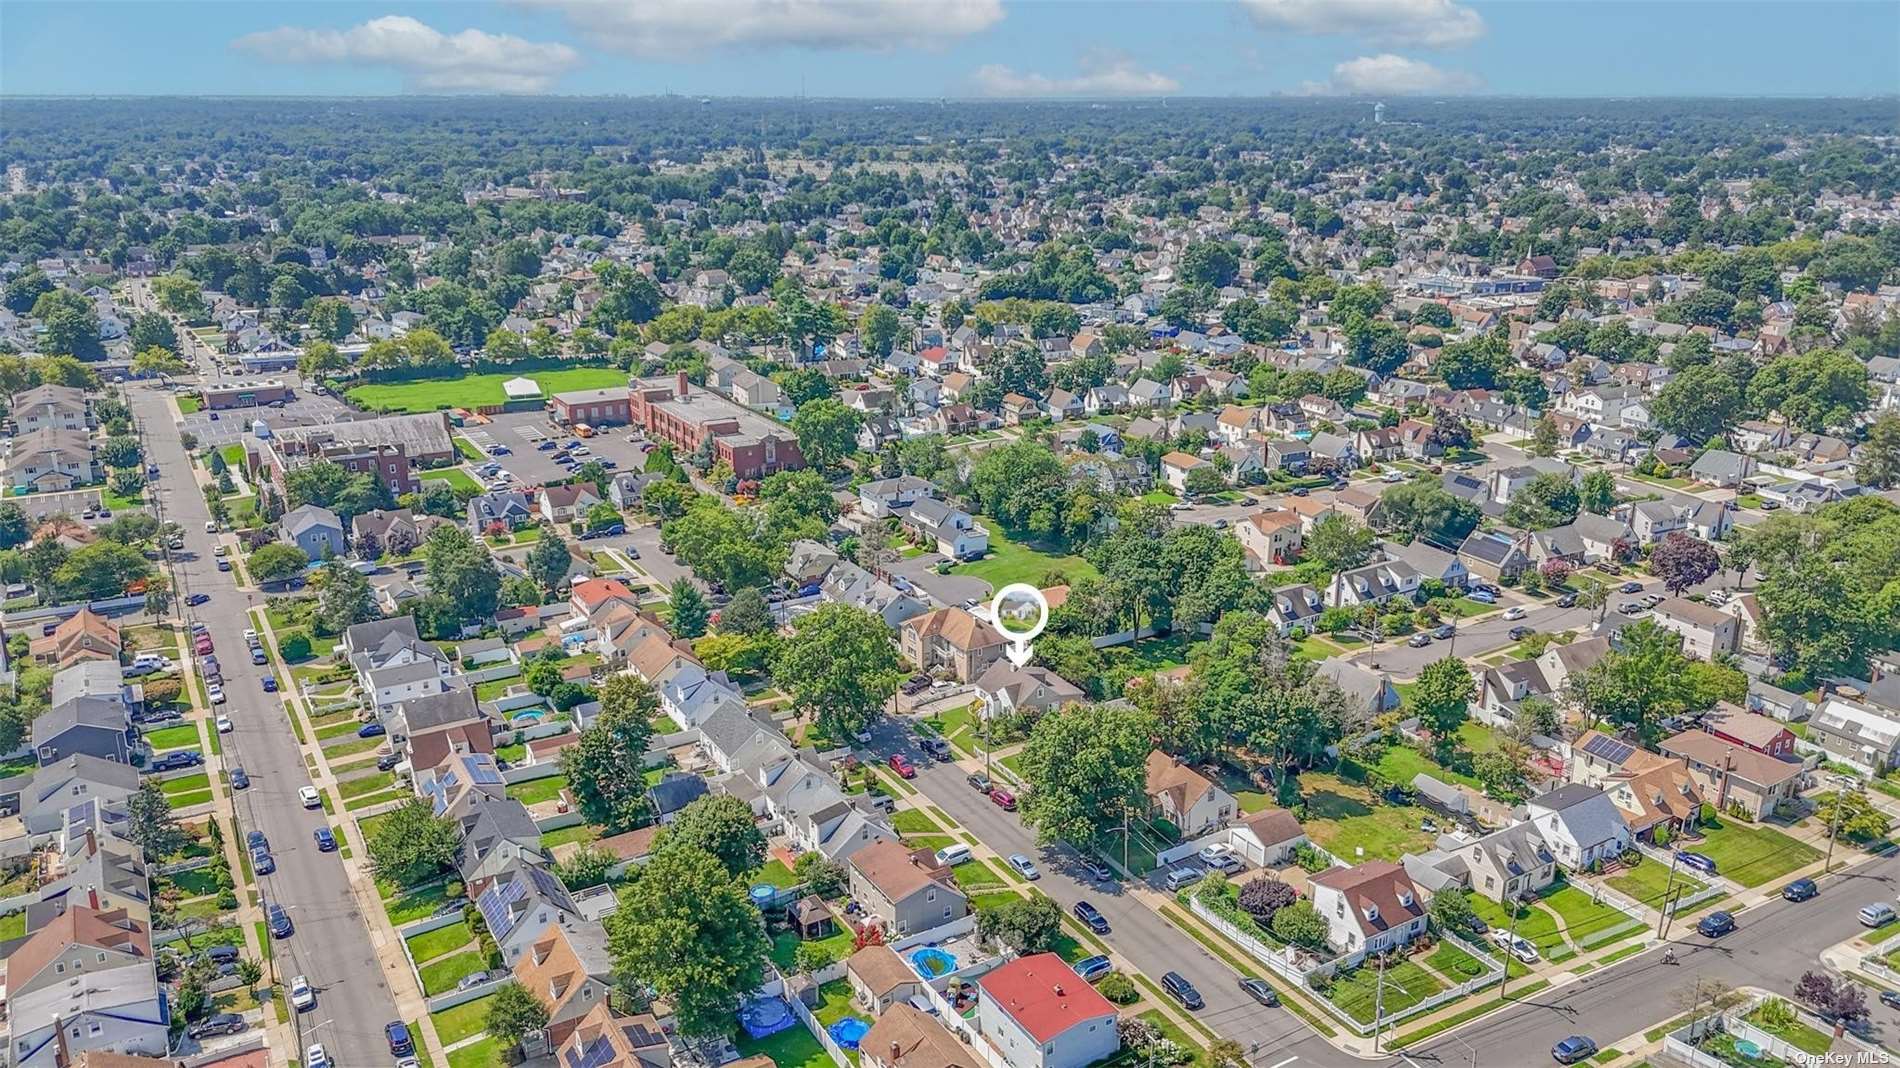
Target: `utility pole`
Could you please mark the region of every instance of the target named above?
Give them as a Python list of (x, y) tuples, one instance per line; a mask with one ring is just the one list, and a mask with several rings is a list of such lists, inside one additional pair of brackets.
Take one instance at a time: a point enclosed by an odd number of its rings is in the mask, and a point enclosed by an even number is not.
[(1504, 966), (1499, 988), (1499, 999), (1505, 1000), (1509, 977), (1509, 970), (1515, 958), (1514, 951), (1516, 940), (1515, 932), (1522, 910), (1522, 903), (1513, 897), (1511, 921), (1507, 933), (1507, 938), (1504, 948)]
[(1378, 1054), (1383, 1030), (1383, 982), (1386, 966), (1386, 953), (1382, 952), (1379, 957), (1379, 964), (1375, 989), (1374, 1052)]
[(1666, 926), (1670, 915), (1670, 897), (1675, 885), (1675, 878), (1680, 859), (1680, 852), (1673, 853), (1664, 895), (1659, 911), (1657, 934), (1658, 939), (1665, 937)]
[(1846, 788), (1844, 777), (1837, 775), (1833, 775), (1836, 786), (1834, 811), (1830, 820), (1826, 856), (1823, 869), (1823, 875), (1831, 870), (1833, 853), (1844, 803)]

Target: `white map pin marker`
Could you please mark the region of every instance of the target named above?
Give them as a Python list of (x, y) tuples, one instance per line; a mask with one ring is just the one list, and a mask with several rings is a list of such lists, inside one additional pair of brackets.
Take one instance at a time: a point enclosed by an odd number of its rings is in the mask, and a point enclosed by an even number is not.
[[(1026, 583), (1013, 583), (1002, 588), (995, 594), (989, 607), (992, 624), (1009, 643), (1006, 654), (1011, 662), (1019, 668), (1025, 665), (1033, 655), (1032, 641), (1048, 626), (1049, 606), (1041, 589)], [(1037, 618), (1033, 625), (1023, 630), (1015, 630), (1003, 625), (1005, 601), (1027, 599), (1037, 607)]]

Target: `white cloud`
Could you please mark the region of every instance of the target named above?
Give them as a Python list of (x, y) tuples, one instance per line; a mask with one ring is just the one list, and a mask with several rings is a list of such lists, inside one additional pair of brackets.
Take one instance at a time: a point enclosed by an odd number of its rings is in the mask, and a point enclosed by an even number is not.
[(1448, 47), (1472, 43), (1487, 32), (1480, 14), (1451, 0), (1241, 0), (1244, 8), (1258, 24), (1307, 34), (1353, 36), (1392, 47)]
[(820, 50), (883, 51), (903, 47), (935, 47), (988, 28), (1004, 18), (1001, 0), (520, 0), (530, 6), (553, 8), (608, 49), (641, 56), (670, 58), (724, 48), (792, 46)]
[(245, 35), (234, 41), (231, 47), (269, 60), (313, 64), (343, 63), (394, 68), (402, 74), (409, 89), (433, 92), (539, 93), (547, 91), (559, 77), (580, 65), (579, 52), (558, 42), (534, 42), (510, 35), (496, 35), (472, 28), (447, 35), (411, 17), (390, 15), (343, 30), (289, 26)]
[(1069, 97), (1154, 96), (1171, 94), (1180, 91), (1180, 82), (1159, 72), (1139, 69), (1130, 57), (1110, 53), (1094, 53), (1083, 56), (1076, 76), (1062, 78), (1031, 72), (1021, 72), (1003, 65), (992, 64), (981, 67), (971, 76), (981, 95), (995, 97)]
[(1335, 65), (1328, 83), (1305, 83), (1302, 91), (1317, 95), (1364, 95), (1453, 94), (1470, 92), (1481, 88), (1482, 80), (1467, 72), (1443, 69), (1425, 62), (1389, 53), (1360, 57)]

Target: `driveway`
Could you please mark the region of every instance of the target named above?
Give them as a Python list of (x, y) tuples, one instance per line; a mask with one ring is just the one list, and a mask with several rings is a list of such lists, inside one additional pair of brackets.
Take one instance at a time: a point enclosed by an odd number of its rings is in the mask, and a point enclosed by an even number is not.
[(911, 583), (915, 590), (921, 591), (942, 606), (962, 605), (967, 599), (987, 603), (992, 593), (990, 584), (985, 580), (955, 573), (944, 575), (937, 574), (934, 567), (946, 558), (934, 553), (927, 553), (920, 556), (898, 559), (887, 566), (891, 576), (902, 577)]
[(390, 1061), (380, 1027), (399, 1017), (340, 857), (317, 851), (312, 832), (327, 822), (323, 811), (303, 810), (295, 795), (311, 781), (280, 699), (261, 690), (267, 669), (251, 665), (242, 633), (250, 624), (245, 609), (263, 604), (263, 596), (238, 590), (234, 573), (215, 570), (214, 537), (203, 532), (209, 513), (192, 477), (189, 461), (172, 427), (162, 391), (133, 387), (126, 394), (146, 433), (144, 447), (169, 476), (153, 484), (161, 516), (183, 525), (187, 548), (176, 566), (180, 602), (189, 594), (206, 593), (211, 600), (189, 612), (206, 623), (220, 657), (230, 701), (218, 710), (234, 720), (235, 731), (222, 736), (224, 767), (243, 766), (254, 785), (232, 794), (239, 834), (261, 829), (271, 841), (277, 872), (257, 879), (265, 902), (285, 905), (296, 927), (293, 937), (273, 943), (276, 977), (285, 984), (295, 975), (306, 975), (319, 993), (320, 1009), (297, 1019), (303, 1041), (322, 1041), (339, 1065), (378, 1065)]

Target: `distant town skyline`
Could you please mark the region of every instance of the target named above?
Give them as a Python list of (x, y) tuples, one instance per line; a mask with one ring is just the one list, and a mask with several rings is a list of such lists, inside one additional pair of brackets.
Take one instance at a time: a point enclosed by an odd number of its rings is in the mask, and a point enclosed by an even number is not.
[(1201, 0), (1165, 4), (1040, 0), (778, 0), (535, 0), (447, 5), (396, 3), (53, 2), (7, 2), (0, 46), (0, 92), (13, 95), (376, 95), (470, 93), (767, 97), (1074, 99), (1304, 95), (1383, 97), (1867, 96), (1900, 93), (1900, 4), (1854, 0), (1799, 2), (1460, 2), (1456, 0)]

